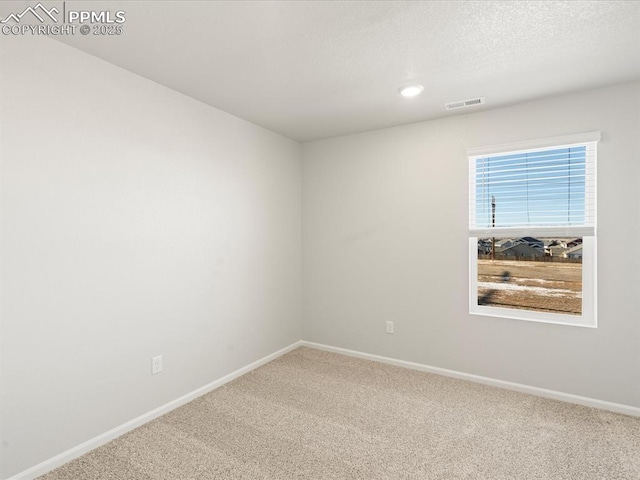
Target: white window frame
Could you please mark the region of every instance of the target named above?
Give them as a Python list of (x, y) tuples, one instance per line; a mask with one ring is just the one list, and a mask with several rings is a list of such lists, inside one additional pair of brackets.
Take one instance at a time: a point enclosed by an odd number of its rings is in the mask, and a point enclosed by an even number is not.
[[(582, 271), (582, 315), (573, 315), (520, 309), (478, 305), (478, 238), (485, 238), (474, 235), (470, 225), (469, 246), (469, 314), (477, 315), (591, 328), (597, 328), (597, 264), (596, 207), (593, 211), (593, 217), (588, 219), (589, 227), (585, 227), (583, 232), (577, 231), (582, 234), (583, 242)], [(594, 200), (597, 201), (597, 192), (596, 187), (597, 143), (601, 138), (600, 132), (589, 132), (580, 134), (542, 139), (523, 142), (474, 148), (467, 149), (470, 177), (469, 198), (469, 209), (475, 209), (475, 161), (478, 156), (486, 156), (544, 148), (558, 147), (559, 148), (596, 142), (593, 162), (589, 167), (594, 179)], [(546, 227), (534, 227), (526, 228), (518, 227), (514, 229), (505, 228), (493, 230), (489, 236), (497, 237), (524, 236), (544, 236)], [(556, 233), (549, 229), (550, 236), (556, 236)]]

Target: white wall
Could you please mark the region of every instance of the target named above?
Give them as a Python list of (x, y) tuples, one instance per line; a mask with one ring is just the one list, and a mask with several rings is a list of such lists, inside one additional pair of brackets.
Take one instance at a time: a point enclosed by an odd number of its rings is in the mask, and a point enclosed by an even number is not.
[[(633, 406), (640, 406), (640, 254), (624, 255), (640, 246), (640, 83), (556, 97), (500, 109), (310, 143), (303, 145), (303, 263), (304, 267), (303, 334), (305, 340)], [(599, 215), (598, 259), (599, 303), (599, 329), (590, 329), (468, 315), (468, 171), (467, 148), (583, 132), (602, 130), (598, 161)], [(386, 320), (395, 320), (395, 335), (385, 334)]]
[[(300, 339), (301, 226), (300, 221), (300, 144), (198, 102), (55, 41), (41, 38), (4, 36), (1, 47), (0, 151), (2, 163), (2, 394), (3, 476), (11, 476)], [(164, 355), (164, 373), (151, 376), (151, 356)]]

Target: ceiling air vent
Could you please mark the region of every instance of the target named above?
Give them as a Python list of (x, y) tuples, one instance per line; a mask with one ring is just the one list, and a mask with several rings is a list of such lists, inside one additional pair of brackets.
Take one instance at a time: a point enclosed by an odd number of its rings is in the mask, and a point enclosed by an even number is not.
[(453, 110), (463, 108), (472, 107), (470, 106), (480, 105), (485, 103), (485, 97), (479, 97), (477, 98), (471, 99), (446, 103), (445, 106), (447, 110)]

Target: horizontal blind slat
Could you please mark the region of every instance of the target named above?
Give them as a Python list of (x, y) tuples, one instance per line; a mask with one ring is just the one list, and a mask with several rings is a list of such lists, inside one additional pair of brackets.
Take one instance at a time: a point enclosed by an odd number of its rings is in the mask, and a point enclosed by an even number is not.
[(517, 227), (501, 228), (478, 228), (470, 229), (469, 236), (480, 238), (515, 238), (527, 236), (531, 236), (537, 238), (542, 238), (555, 237), (562, 238), (592, 236), (595, 234), (595, 227), (586, 225), (582, 226), (565, 226), (560, 225), (556, 226), (543, 226), (532, 228)]

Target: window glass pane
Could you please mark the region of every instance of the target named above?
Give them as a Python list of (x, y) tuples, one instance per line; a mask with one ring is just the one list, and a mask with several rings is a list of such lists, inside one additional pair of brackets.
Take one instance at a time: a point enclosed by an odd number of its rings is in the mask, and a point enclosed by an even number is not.
[(522, 237), (518, 238), (484, 238), (478, 240), (478, 270), (477, 297), (478, 305), (578, 315), (582, 315), (582, 238), (545, 238)]
[(585, 224), (586, 147), (582, 146), (566, 147), (476, 158), (475, 163), (475, 225), (490, 227), (576, 225)]

